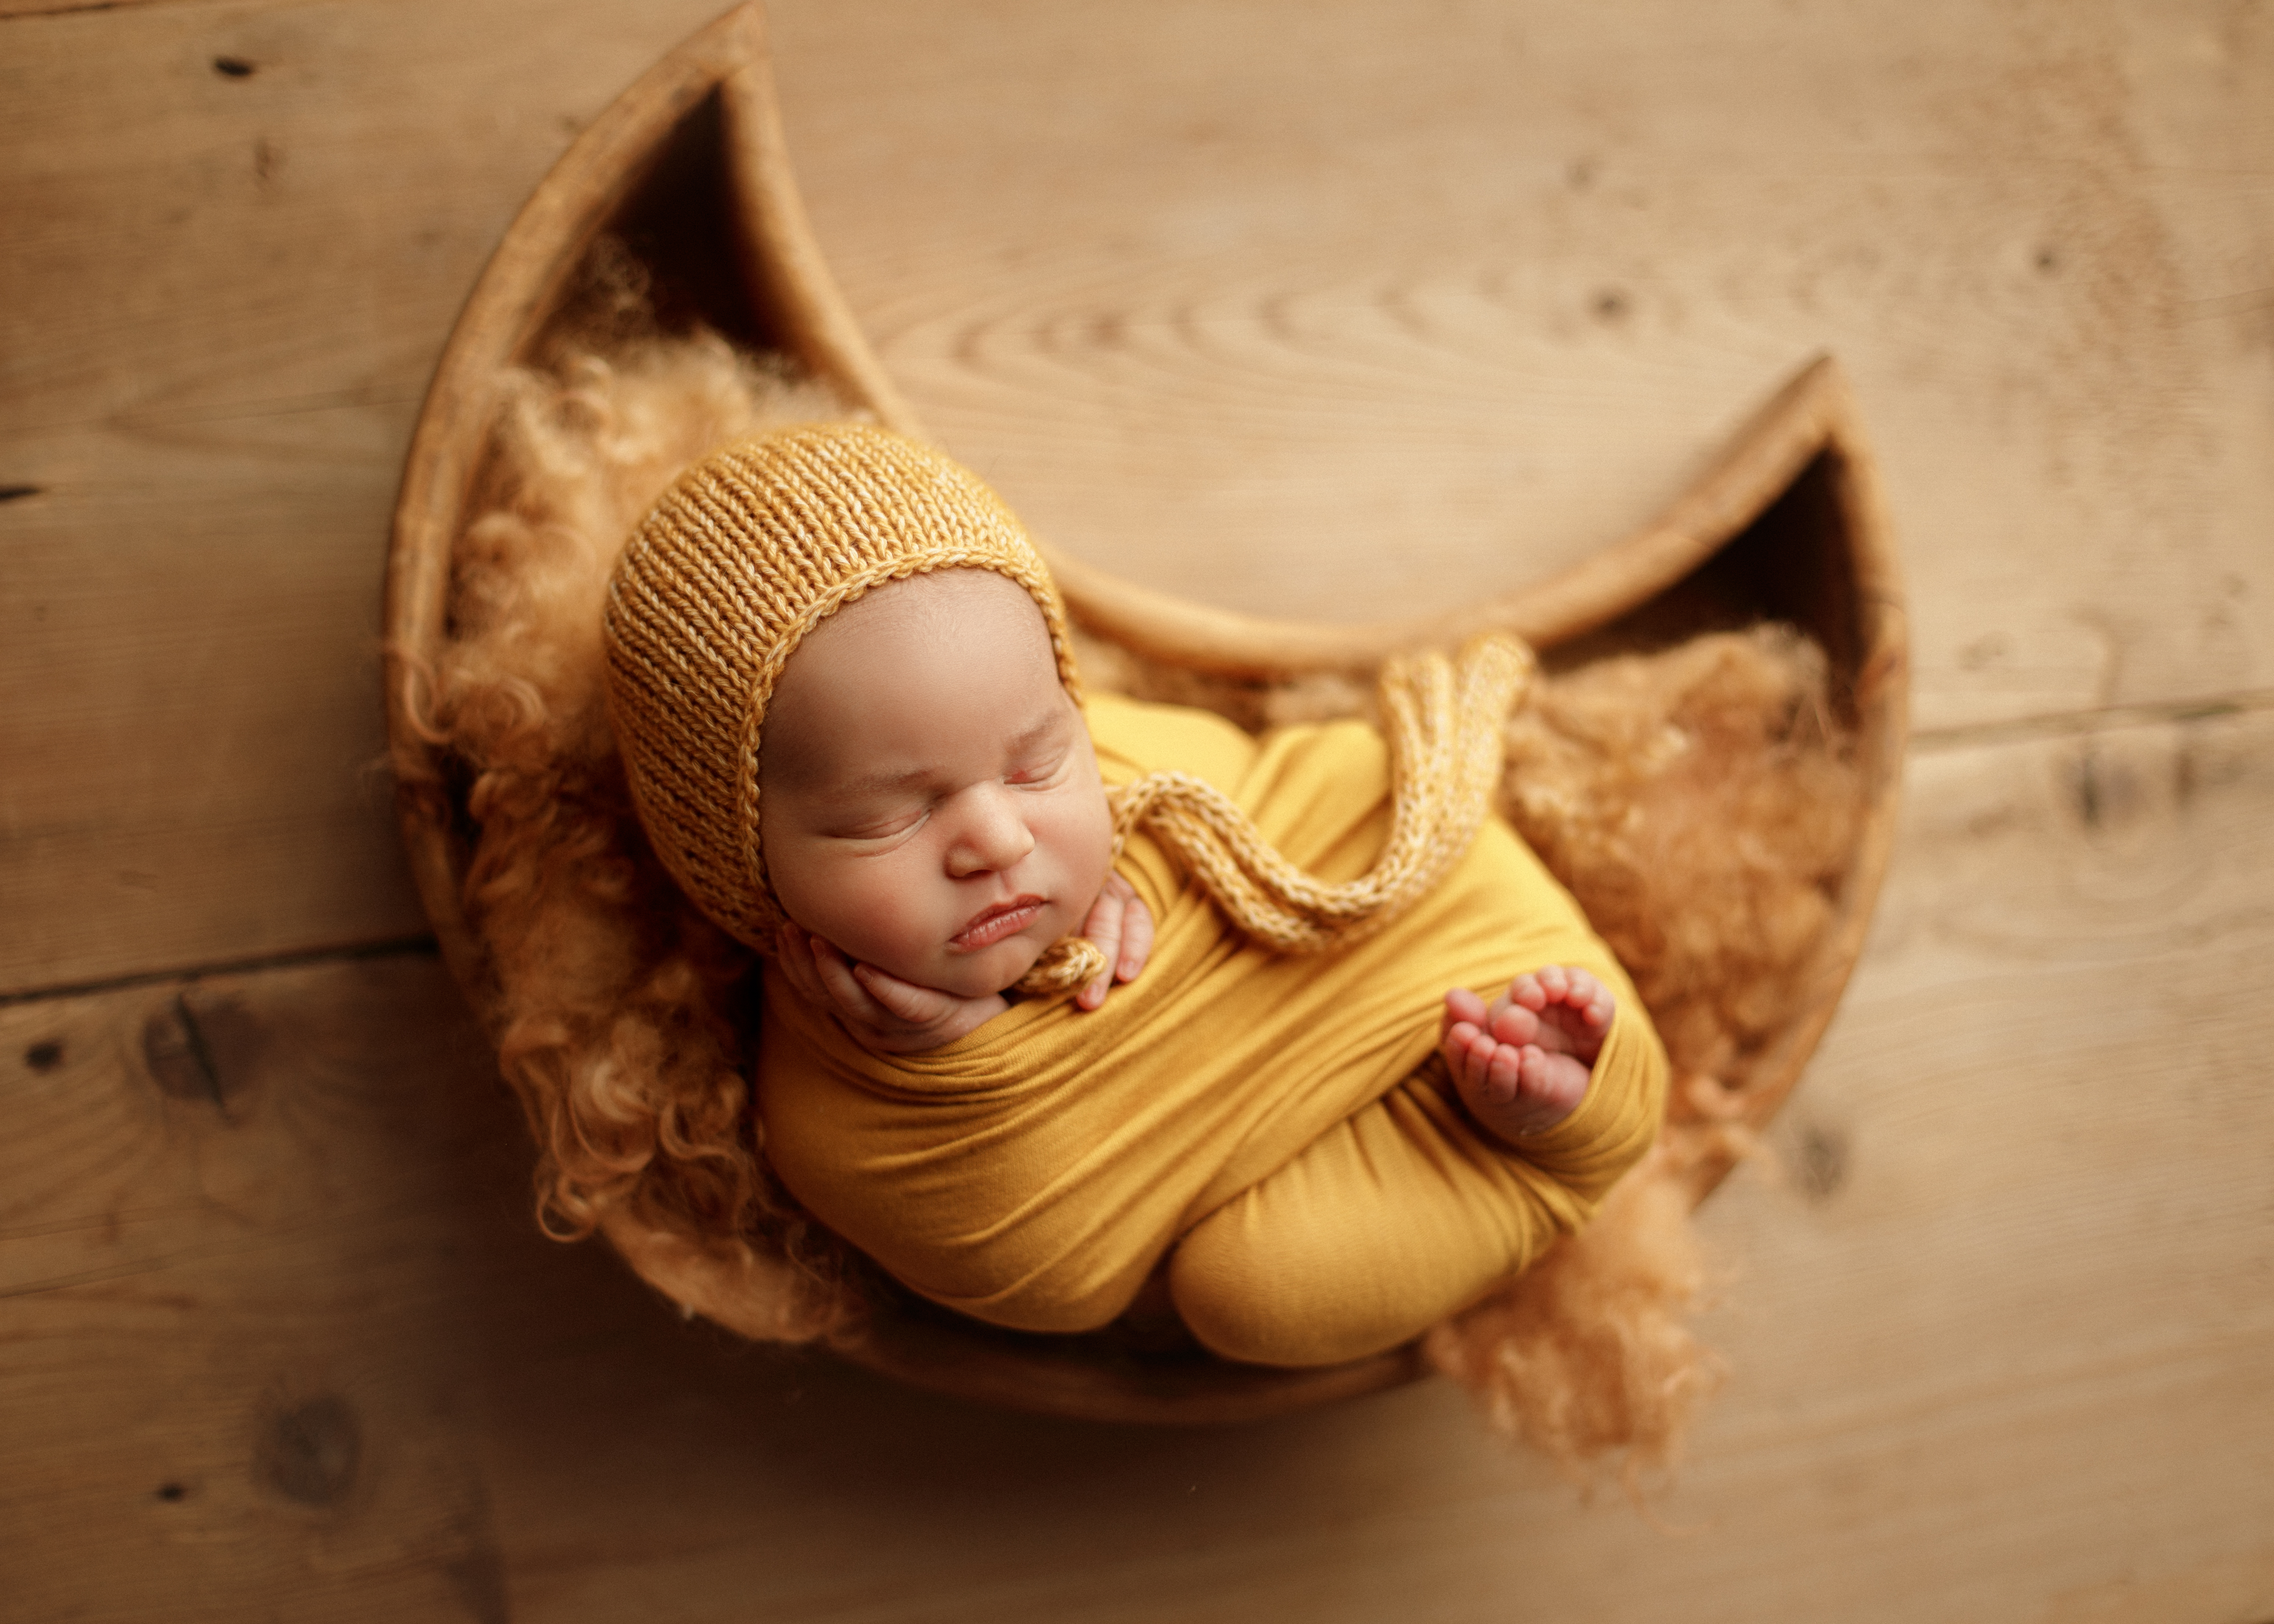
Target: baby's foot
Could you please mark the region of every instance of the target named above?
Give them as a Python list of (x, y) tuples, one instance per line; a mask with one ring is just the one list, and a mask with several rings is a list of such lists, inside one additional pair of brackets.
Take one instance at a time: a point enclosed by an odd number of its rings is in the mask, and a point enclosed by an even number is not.
[(1480, 1123), (1498, 1137), (1510, 1140), (1543, 1132), (1568, 1117), (1581, 1101), (1616, 1006), (1611, 992), (1585, 970), (1553, 965), (1517, 978), (1488, 1009), (1479, 996), (1463, 988), (1446, 994), (1440, 1048), (1462, 1098)]

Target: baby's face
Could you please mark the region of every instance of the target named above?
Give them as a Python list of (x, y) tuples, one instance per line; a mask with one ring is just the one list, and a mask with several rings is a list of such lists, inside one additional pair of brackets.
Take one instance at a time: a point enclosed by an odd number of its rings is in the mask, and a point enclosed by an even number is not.
[(1043, 616), (1019, 584), (987, 571), (960, 570), (919, 576), (872, 592), (825, 620), (802, 643), (779, 678), (763, 726), (760, 784), (763, 852), (773, 889), (790, 918), (847, 954), (910, 982), (975, 997), (1013, 984), (1055, 940), (1080, 930), (1107, 874), (1111, 822), (1085, 721), (1061, 686)]

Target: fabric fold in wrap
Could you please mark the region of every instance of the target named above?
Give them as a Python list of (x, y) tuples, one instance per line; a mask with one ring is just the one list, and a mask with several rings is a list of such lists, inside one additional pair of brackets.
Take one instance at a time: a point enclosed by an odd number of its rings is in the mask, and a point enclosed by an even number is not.
[[(769, 971), (757, 1077), (768, 1156), (787, 1186), (815, 1214), (918, 1294), (990, 1323), (1045, 1333), (1096, 1329), (1118, 1316), (1173, 1245), (1171, 1292), (1197, 1336), (1224, 1356), (1283, 1365), (1327, 1363), (1394, 1346), (1473, 1300), (1583, 1219), (1655, 1135), (1665, 1089), (1665, 1056), (1623, 974), (1567, 895), (1503, 823), (1493, 817), (1444, 877), (1386, 928), (1351, 945), (1303, 957), (1276, 953), (1235, 929), (1160, 844), (1139, 830), (1116, 865), (1153, 911), (1158, 933), (1148, 968), (1093, 1013), (1060, 1001), (1020, 1003), (954, 1044), (913, 1056), (870, 1055)], [(1358, 721), (1288, 728), (1256, 740), (1209, 713), (1103, 696), (1087, 710), (1106, 781), (1119, 786), (1156, 770), (1192, 773), (1225, 793), (1288, 861), (1329, 883), (1365, 874), (1390, 831), (1389, 756), (1378, 733)], [(1513, 1148), (1469, 1119), (1434, 1054), (1443, 992), (1462, 986), (1492, 999), (1515, 974), (1553, 962), (1586, 967), (1615, 990), (1620, 1007), (1585, 1101), (1567, 1122)]]

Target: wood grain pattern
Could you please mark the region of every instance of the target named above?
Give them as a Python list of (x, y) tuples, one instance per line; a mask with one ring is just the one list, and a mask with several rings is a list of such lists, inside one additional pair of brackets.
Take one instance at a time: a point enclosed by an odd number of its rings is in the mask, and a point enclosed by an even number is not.
[(0, 1385), (7, 1441), (0, 1482), (0, 1616), (14, 1618), (501, 1620), (503, 1583), (458, 1383), (484, 1197), (526, 1180), (519, 1161), (480, 1158), (512, 1128), (478, 1034), (451, 1003), (431, 959), (413, 957), (152, 987), (0, 1009), (0, 1098), (11, 1129), (0, 1192)]
[(0, 19), (19, 17), (117, 9), (124, 6), (182, 3), (182, 0), (0, 0)]
[(1742, 410), (1803, 354), (1829, 349), (1852, 373), (1919, 581), (1921, 726), (2268, 685), (2269, 570), (2266, 269), (2274, 251), (2274, 39), (2262, 14), (2220, 5), (1923, 5), (1870, 11), (1828, 6), (1516, 8), (1480, 0), (1395, 12), (1351, 0), (1285, 11), (1266, 0), (1103, 11), (990, 8), (985, 28), (952, 0), (778, 7), (774, 32), (789, 134), (825, 251), (893, 372), (929, 423), (1054, 540), (1155, 584), (1319, 617), (1441, 607), (1584, 554), (1650, 515)]
[[(2274, 258), (2274, 39), (2251, 7), (1896, 6), (1859, 16), (1780, 6), (1382, 9), (1377, 0), (1110, 8), (783, 0), (774, 12), (789, 138), (826, 253), (918, 411), (1059, 543), (1151, 583), (1317, 617), (1446, 607), (1580, 556), (1658, 508), (1749, 406), (1805, 354), (1836, 348), (1855, 380), (1917, 574), (1919, 722), (1929, 728), (2272, 687), (2274, 446), (2264, 267)], [(358, 777), (380, 749), (370, 657), (384, 507), (425, 373), (484, 253), (574, 127), (712, 8), (425, 0), (165, 6), (9, 18), (0, 150), (10, 298), (0, 302), (0, 487), (33, 492), (0, 505), (0, 683), (41, 700), (0, 711), (0, 987), (18, 989), (397, 935), (418, 927), (379, 793)]]
[[(0, 209), (9, 220), (0, 312), (0, 485), (18, 493), (0, 512), (0, 992), (406, 935), (425, 928), (402, 867), (384, 779), (376, 646), (387, 516), (413, 412), (443, 333), (505, 221), (565, 139), (637, 66), (710, 10), (707, 0), (651, 7), (274, 6), (230, 11), (186, 5), (12, 19), (0, 25)], [(215, 70), (222, 58), (255, 67), (241, 78)]]

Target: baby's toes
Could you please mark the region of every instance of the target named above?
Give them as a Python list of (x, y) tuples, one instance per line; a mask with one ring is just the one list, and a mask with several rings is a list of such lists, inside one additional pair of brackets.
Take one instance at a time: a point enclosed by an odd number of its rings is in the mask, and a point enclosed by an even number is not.
[(1457, 1025), (1465, 1024), (1476, 1030), (1484, 1030), (1489, 1017), (1485, 1003), (1477, 994), (1465, 989), (1455, 989), (1445, 994), (1441, 1026), (1441, 1039), (1449, 1034)]
[(1472, 1025), (1462, 1023), (1455, 1025), (1447, 1034), (1441, 1048), (1457, 1086), (1466, 1093), (1485, 1088), (1493, 1059), (1499, 1046)]
[(1524, 1088), (1524, 1056), (1527, 1051), (1504, 1044), (1495, 1044), (1482, 1072), (1481, 1092), (1493, 1101), (1504, 1103), (1515, 1101)]
[(1518, 1004), (1504, 998), (1494, 1002), (1483, 1027), (1499, 1042), (1520, 1048), (1537, 1040), (1541, 1027), (1541, 1016)]
[(1441, 1024), (1439, 1050), (1457, 1079), (1465, 1069), (1468, 1041), (1477, 1030), (1473, 1024), (1457, 1020), (1451, 1011), (1448, 1010)]
[(1591, 974), (1584, 970), (1574, 969), (1569, 973), (1570, 986), (1568, 1002), (1586, 1021), (1590, 1027), (1599, 1032), (1607, 1027), (1615, 1010), (1615, 1002), (1609, 991)]
[(1520, 1090), (1534, 1122), (1529, 1132), (1540, 1132), (1559, 1123), (1572, 1113), (1584, 1094), (1589, 1073), (1587, 1068), (1568, 1055), (1555, 1055), (1534, 1047), (1525, 1050), (1520, 1071)]
[(1549, 965), (1533, 974), (1548, 1003), (1563, 1003), (1569, 1001), (1570, 972), (1562, 966)]

